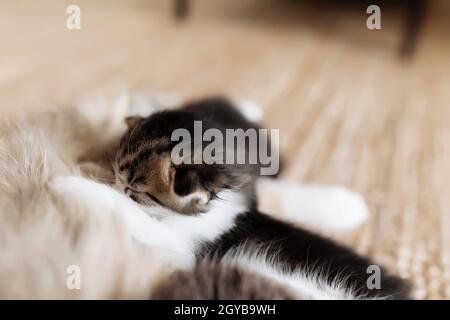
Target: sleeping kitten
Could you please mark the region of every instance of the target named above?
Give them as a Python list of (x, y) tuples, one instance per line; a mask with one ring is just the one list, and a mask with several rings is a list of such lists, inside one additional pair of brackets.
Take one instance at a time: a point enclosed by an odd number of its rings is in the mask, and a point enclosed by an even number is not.
[[(193, 134), (195, 121), (202, 121), (203, 129), (215, 128), (223, 132), (228, 128), (258, 129), (257, 125), (247, 120), (226, 99), (214, 98), (191, 103), (179, 109), (159, 112), (147, 118), (135, 117), (128, 119), (129, 129), (121, 141), (114, 167), (117, 187), (145, 208), (152, 208), (146, 211), (174, 230), (188, 245), (193, 254), (199, 259), (212, 257), (216, 259), (232, 257), (251, 266), (258, 272), (278, 282), (293, 286), (305, 297), (317, 297), (317, 291), (322, 291), (321, 298), (343, 298), (347, 297), (360, 298), (385, 298), (408, 299), (409, 288), (406, 283), (382, 269), (380, 276), (381, 288), (369, 289), (367, 285), (368, 267), (374, 264), (371, 260), (360, 256), (345, 247), (307, 231), (270, 217), (258, 211), (255, 193), (255, 183), (259, 176), (260, 162), (255, 165), (215, 164), (174, 164), (171, 160), (171, 153), (177, 142), (171, 141), (171, 135), (175, 129), (183, 128)], [(237, 152), (248, 152), (248, 145), (242, 150), (231, 150)], [(229, 150), (221, 150), (225, 155)]]
[[(259, 129), (256, 125), (247, 120), (225, 100), (219, 99), (210, 99), (186, 105), (182, 109), (161, 111), (147, 118), (133, 117), (127, 119), (129, 129), (121, 141), (115, 164), (116, 182), (132, 199), (144, 205), (160, 205), (185, 214), (196, 214), (207, 211), (209, 202), (217, 197), (217, 193), (223, 190), (237, 190), (241, 193), (245, 193), (248, 207), (254, 207), (255, 189), (255, 179), (261, 166), (258, 162), (254, 165), (242, 164), (185, 164), (175, 165), (171, 159), (171, 153), (178, 141), (171, 141), (172, 132), (181, 128), (187, 130), (191, 136), (195, 135), (194, 121), (202, 121), (202, 134), (209, 129), (218, 129), (225, 136), (226, 128)], [(247, 144), (242, 151), (236, 144), (234, 150), (221, 150), (225, 159), (227, 152), (249, 152)], [(195, 150), (192, 145), (191, 158), (204, 149), (206, 145), (204, 141), (201, 150)]]

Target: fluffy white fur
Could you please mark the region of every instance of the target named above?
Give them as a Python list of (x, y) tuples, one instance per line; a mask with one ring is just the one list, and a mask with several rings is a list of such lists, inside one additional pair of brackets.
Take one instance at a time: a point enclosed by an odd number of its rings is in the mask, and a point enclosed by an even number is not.
[(109, 214), (114, 213), (120, 215), (133, 237), (147, 246), (163, 248), (176, 253), (183, 257), (185, 265), (192, 265), (194, 258), (193, 254), (197, 244), (203, 241), (214, 241), (222, 234), (233, 226), (233, 222), (236, 216), (246, 210), (245, 200), (242, 194), (232, 191), (223, 191), (218, 194), (218, 198), (211, 201), (208, 212), (197, 216), (179, 214), (168, 209), (159, 207), (142, 207), (121, 193), (108, 186), (80, 177), (69, 176), (65, 177), (57, 177), (50, 182), (50, 191), (71, 201), (93, 209), (100, 214)]
[(212, 200), (209, 206), (208, 212), (197, 216), (189, 216), (177, 214), (170, 215), (162, 219), (165, 224), (178, 231), (179, 235), (183, 237), (188, 244), (189, 242), (193, 249), (197, 243), (204, 241), (214, 241), (227, 230), (233, 226), (235, 217), (240, 213), (244, 212), (246, 208), (244, 197), (239, 193), (231, 191), (218, 192), (218, 199)]
[[(82, 177), (78, 160), (86, 154), (92, 154), (116, 141), (125, 131), (124, 118), (129, 115), (146, 115), (159, 108), (171, 107), (179, 102), (175, 99), (158, 95), (149, 97), (138, 95), (133, 97), (123, 96), (113, 101), (101, 99), (74, 108), (33, 116), (18, 123), (3, 126), (0, 139), (0, 253), (0, 298), (146, 298), (150, 296), (151, 288), (174, 270), (192, 266), (192, 256), (188, 255), (190, 243), (183, 241), (183, 236), (173, 231), (181, 226), (185, 227), (186, 237), (194, 235), (193, 240), (200, 234), (199, 229), (213, 229), (210, 234), (206, 233), (207, 238), (215, 237), (221, 226), (226, 226), (230, 221), (226, 219), (212, 221), (206, 218), (197, 226), (186, 217), (168, 216), (163, 222), (160, 218), (167, 215), (155, 209), (152, 215), (109, 187)], [(358, 199), (357, 204), (348, 204), (333, 206), (334, 210), (321, 210), (316, 204), (311, 206), (305, 204), (298, 218), (320, 214), (325, 220), (334, 221), (333, 214), (361, 207)], [(81, 290), (69, 290), (65, 284), (68, 278), (67, 269), (71, 264), (81, 267)], [(343, 201), (354, 202), (357, 197), (344, 197), (336, 203)], [(285, 207), (286, 215), (295, 220), (290, 207)], [(287, 189), (283, 185), (284, 191), (277, 194), (282, 200)], [(296, 198), (289, 195), (286, 203)], [(236, 197), (231, 204), (240, 203)], [(307, 202), (309, 197), (300, 197)]]
[[(150, 288), (175, 269), (186, 267), (184, 259), (179, 259), (179, 254), (157, 246), (145, 246), (134, 239), (123, 219), (122, 208), (100, 204), (86, 207), (84, 199), (61, 197), (50, 191), (48, 183), (57, 176), (81, 175), (77, 160), (86, 153), (108, 144), (121, 135), (125, 129), (122, 118), (132, 110), (128, 98), (122, 98), (111, 104), (100, 100), (94, 104), (83, 104), (81, 108), (62, 110), (34, 116), (17, 124), (6, 124), (2, 126), (0, 141), (0, 253), (0, 298), (146, 298), (150, 296)], [(69, 276), (67, 270), (72, 264), (81, 267), (81, 290), (69, 290), (65, 284)]]
[(176, 253), (185, 260), (186, 265), (192, 265), (194, 261), (191, 247), (187, 241), (178, 235), (175, 229), (153, 217), (147, 215), (146, 211), (129, 198), (108, 186), (82, 177), (72, 176), (65, 177), (57, 177), (52, 180), (49, 185), (51, 192), (69, 201), (82, 205), (86, 209), (91, 209), (101, 215), (105, 215), (116, 214), (123, 221), (133, 237), (148, 247), (155, 247), (164, 249)]

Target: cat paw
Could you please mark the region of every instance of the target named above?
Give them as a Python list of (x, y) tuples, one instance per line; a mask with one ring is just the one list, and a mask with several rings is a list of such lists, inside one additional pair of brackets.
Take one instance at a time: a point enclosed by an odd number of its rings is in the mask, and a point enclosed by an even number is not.
[(258, 103), (248, 100), (239, 100), (235, 103), (236, 105), (238, 110), (243, 114), (246, 119), (254, 123), (258, 123), (262, 121), (263, 117), (264, 114), (263, 109)]
[(77, 111), (91, 127), (101, 132), (102, 136), (114, 137), (122, 135), (126, 130), (125, 118), (131, 116), (137, 116), (146, 117), (158, 110), (172, 108), (180, 104), (181, 99), (177, 96), (155, 91), (148, 91), (144, 92), (123, 93), (112, 97), (100, 95), (86, 97), (78, 102), (76, 107)]
[(277, 180), (266, 179), (262, 179), (258, 184), (258, 195), (262, 202), (262, 211), (265, 211), (264, 204), (267, 204), (268, 211), (283, 219), (306, 226), (315, 230), (337, 232), (356, 228), (367, 220), (369, 212), (366, 202), (362, 196), (343, 187), (334, 186), (303, 185), (295, 183)]
[(336, 186), (332, 187), (314, 187), (316, 188), (314, 192), (318, 192), (315, 197), (317, 202), (316, 206), (317, 210), (316, 213), (317, 225), (323, 229), (335, 231), (343, 231), (356, 228), (365, 222), (368, 218), (369, 211), (366, 203), (361, 194), (352, 191), (343, 187)]
[(65, 199), (69, 200), (73, 203), (79, 205), (85, 205), (89, 206), (93, 209), (104, 209), (113, 210), (116, 205), (116, 200), (113, 194), (109, 191), (107, 187), (95, 182), (79, 176), (58, 176), (51, 180), (48, 185), (50, 192)]

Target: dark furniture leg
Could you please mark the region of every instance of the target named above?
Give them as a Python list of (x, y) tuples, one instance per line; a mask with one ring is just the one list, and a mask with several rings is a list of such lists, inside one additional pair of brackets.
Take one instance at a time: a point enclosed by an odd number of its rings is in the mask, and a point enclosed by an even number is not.
[(406, 14), (405, 33), (403, 41), (401, 45), (400, 54), (402, 58), (410, 58), (414, 53), (417, 45), (421, 30), (423, 26), (426, 14), (427, 4), (427, 0), (408, 0), (408, 6)]
[(175, 0), (175, 17), (180, 20), (183, 19), (187, 18), (187, 17), (189, 13), (189, 0)]

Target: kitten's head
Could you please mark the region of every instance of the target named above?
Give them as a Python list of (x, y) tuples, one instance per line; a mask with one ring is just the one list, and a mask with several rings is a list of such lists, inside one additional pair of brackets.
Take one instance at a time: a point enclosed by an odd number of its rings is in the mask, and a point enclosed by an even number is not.
[(122, 139), (116, 158), (114, 166), (116, 181), (116, 185), (134, 200), (142, 205), (151, 206), (160, 205), (185, 214), (195, 214), (207, 211), (210, 201), (214, 199), (219, 192), (226, 189), (239, 189), (250, 180), (249, 176), (241, 172), (236, 168), (222, 165), (190, 164), (183, 164), (175, 165), (171, 158), (171, 152), (178, 141), (171, 141), (172, 132), (177, 129), (183, 128), (193, 133), (193, 125), (195, 118), (190, 112), (178, 110), (176, 111), (165, 111), (154, 114), (147, 118), (135, 117), (127, 118), (128, 130)]

